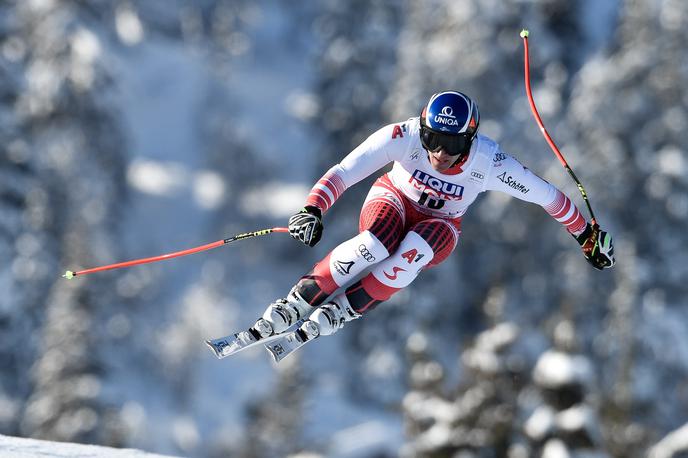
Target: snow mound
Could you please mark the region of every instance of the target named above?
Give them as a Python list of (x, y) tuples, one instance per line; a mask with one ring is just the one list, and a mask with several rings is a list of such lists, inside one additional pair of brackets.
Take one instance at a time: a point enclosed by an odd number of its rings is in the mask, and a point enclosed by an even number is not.
[(74, 457), (85, 458), (95, 458), (99, 457), (116, 458), (164, 458), (164, 455), (153, 454), (133, 449), (117, 449), (101, 446), (54, 442), (32, 439), (12, 437), (0, 435), (0, 456), (4, 457), (21, 458), (48, 458), (59, 457), (70, 458)]

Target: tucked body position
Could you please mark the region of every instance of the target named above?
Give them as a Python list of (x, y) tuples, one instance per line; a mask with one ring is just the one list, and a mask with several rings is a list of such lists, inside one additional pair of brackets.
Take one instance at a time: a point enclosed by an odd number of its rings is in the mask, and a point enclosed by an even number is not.
[(347, 189), (392, 162), (394, 167), (374, 181), (360, 212), (358, 235), (338, 245), (301, 278), (286, 297), (271, 304), (251, 328), (233, 336), (208, 342), (220, 358), (263, 342), (278, 361), (306, 342), (317, 337), (334, 334), (349, 321), (359, 318), (413, 282), (422, 271), (440, 265), (459, 244), (462, 217), (479, 194), (488, 191), (499, 191), (540, 206), (569, 232), (581, 247), (585, 258), (599, 270), (614, 266), (612, 236), (595, 225), (588, 222), (569, 197), (504, 152), (495, 141), (478, 133), (480, 118), (477, 104), (461, 92), (447, 91), (432, 95), (419, 116), (382, 127), (324, 174), (312, 188), (302, 210), (288, 219), (291, 236), (311, 247), (320, 241), (323, 229), (322, 218)]

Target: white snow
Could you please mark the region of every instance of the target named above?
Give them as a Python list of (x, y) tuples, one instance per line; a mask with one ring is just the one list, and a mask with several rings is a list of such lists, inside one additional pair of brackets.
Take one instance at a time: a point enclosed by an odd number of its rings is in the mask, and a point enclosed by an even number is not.
[(76, 457), (81, 458), (95, 458), (99, 457), (116, 458), (152, 458), (170, 456), (149, 453), (134, 449), (117, 449), (103, 446), (87, 445), (71, 443), (64, 443), (13, 437), (0, 435), (0, 456), (4, 457), (21, 458), (55, 458), (59, 457), (72, 458)]
[(649, 450), (649, 458), (670, 458), (675, 456), (679, 453), (688, 450), (688, 422), (679, 428), (665, 436), (662, 440)]
[(144, 27), (140, 20), (136, 11), (125, 4), (119, 6), (116, 12), (115, 21), (116, 29), (118, 36), (122, 42), (130, 46), (138, 44), (144, 39)]
[(578, 355), (569, 355), (565, 353), (557, 351), (549, 350), (542, 355), (538, 361), (533, 372), (533, 377), (538, 386), (556, 388), (571, 383), (580, 383), (587, 384), (591, 382), (592, 378), (592, 370), (589, 362), (585, 357)]
[(543, 448), (542, 454), (542, 458), (570, 458), (571, 454), (568, 449), (564, 442), (559, 439), (552, 439), (547, 442)]
[(541, 440), (554, 428), (555, 418), (555, 412), (551, 407), (545, 405), (538, 407), (526, 422), (524, 426), (524, 430), (528, 437), (535, 440)]
[(130, 164), (127, 170), (127, 180), (131, 186), (141, 192), (159, 196), (168, 196), (181, 193), (188, 181), (188, 172), (182, 163), (167, 161), (154, 161), (139, 159), (134, 159)]
[(241, 205), (244, 212), (254, 216), (261, 215), (266, 215), (283, 218), (291, 215), (294, 208), (300, 208), (311, 187), (304, 184), (297, 184), (273, 182), (264, 184), (258, 188), (245, 192), (241, 200)]

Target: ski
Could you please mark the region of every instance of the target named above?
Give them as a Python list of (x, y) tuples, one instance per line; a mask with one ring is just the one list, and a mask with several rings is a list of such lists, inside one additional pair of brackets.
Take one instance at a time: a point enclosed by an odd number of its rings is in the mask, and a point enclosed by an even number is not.
[(276, 363), (278, 363), (310, 341), (315, 340), (319, 335), (318, 325), (309, 320), (303, 323), (299, 328), (292, 332), (280, 334), (279, 338), (268, 342), (264, 342), (266, 348), (270, 353)]
[(268, 344), (282, 337), (292, 329), (301, 325), (304, 321), (300, 321), (281, 333), (277, 333), (270, 336), (259, 338), (247, 330), (219, 338), (205, 341), (206, 344), (219, 360), (221, 359), (247, 349), (263, 344)]

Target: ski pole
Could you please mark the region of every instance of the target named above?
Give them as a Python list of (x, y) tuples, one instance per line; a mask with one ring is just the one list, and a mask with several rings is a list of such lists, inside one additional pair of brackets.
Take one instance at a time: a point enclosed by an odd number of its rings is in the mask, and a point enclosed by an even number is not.
[(155, 262), (173, 258), (197, 253), (203, 251), (213, 249), (227, 244), (234, 241), (265, 235), (275, 232), (288, 232), (288, 228), (282, 227), (276, 227), (269, 229), (264, 229), (251, 232), (238, 234), (226, 239), (219, 240), (215, 242), (184, 250), (152, 257), (139, 259), (76, 271), (67, 270), (63, 277), (68, 279), (93, 273)]
[(591, 217), (591, 222), (593, 226), (597, 224), (595, 216), (585, 190), (583, 186), (570, 167), (555, 143), (548, 133), (541, 119), (536, 107), (532, 94), (530, 82), (529, 59), (528, 38), (530, 32), (526, 29), (522, 29), (519, 36), (523, 39), (524, 49), (524, 64), (525, 86), (528, 99), (532, 113), (541, 131), (547, 142), (561, 163), (575, 182), (585, 202)]

